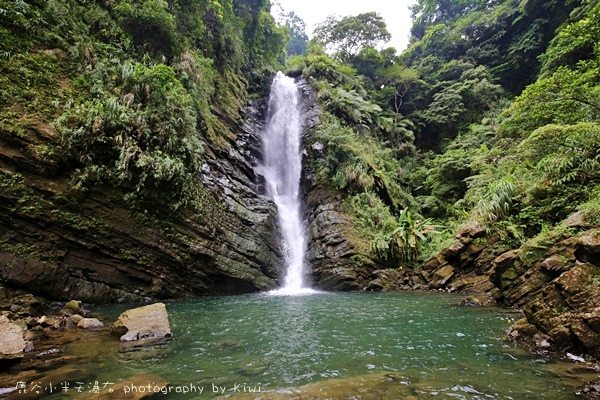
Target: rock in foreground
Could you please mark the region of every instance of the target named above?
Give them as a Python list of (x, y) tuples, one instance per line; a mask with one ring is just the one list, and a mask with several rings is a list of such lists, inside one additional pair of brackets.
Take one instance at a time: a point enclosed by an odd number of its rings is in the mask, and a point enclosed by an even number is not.
[(9, 360), (23, 358), (23, 353), (26, 346), (23, 336), (22, 328), (16, 324), (9, 322), (5, 315), (0, 318), (0, 360)]
[(86, 329), (92, 329), (99, 328), (103, 327), (103, 323), (97, 319), (95, 318), (83, 318), (77, 323), (77, 327), (79, 328)]
[(163, 341), (171, 337), (171, 330), (165, 305), (164, 303), (157, 303), (125, 311), (118, 318), (113, 327), (113, 332), (119, 335), (121, 342), (144, 341), (144, 344), (155, 344)]

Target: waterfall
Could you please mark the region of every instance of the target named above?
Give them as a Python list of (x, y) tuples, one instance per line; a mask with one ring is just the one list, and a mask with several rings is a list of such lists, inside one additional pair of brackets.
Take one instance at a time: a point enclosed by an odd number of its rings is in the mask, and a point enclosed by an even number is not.
[(285, 275), (282, 288), (271, 293), (280, 294), (300, 294), (314, 292), (305, 286), (305, 273), (306, 233), (301, 214), (300, 191), (300, 183), (302, 167), (301, 140), (302, 123), (301, 118), (301, 107), (298, 88), (293, 79), (286, 76), (282, 73), (278, 72), (272, 84), (265, 129), (262, 135), (263, 155), (263, 163), (262, 168), (266, 183), (267, 194), (272, 198), (276, 205), (282, 234), (281, 245), (284, 253), (285, 267)]

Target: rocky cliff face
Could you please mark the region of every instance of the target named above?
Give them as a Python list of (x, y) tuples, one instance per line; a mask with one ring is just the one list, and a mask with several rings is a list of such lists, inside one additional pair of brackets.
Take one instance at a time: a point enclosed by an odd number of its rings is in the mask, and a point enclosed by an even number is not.
[(360, 251), (359, 239), (352, 234), (352, 220), (342, 209), (342, 196), (333, 190), (318, 183), (307, 160), (316, 159), (323, 156), (323, 145), (312, 138), (311, 129), (319, 123), (320, 108), (314, 103), (315, 94), (305, 81), (300, 81), (300, 87), (304, 94), (305, 102), (304, 152), (305, 156), (305, 164), (303, 169), (302, 188), (304, 195), (304, 215), (307, 222), (308, 240), (307, 262), (310, 266), (311, 277), (315, 286), (327, 290), (360, 290), (366, 287), (375, 268), (373, 261)]
[(309, 223), (309, 246), (307, 260), (311, 266), (313, 279), (319, 288), (333, 290), (356, 290), (361, 288), (361, 284), (364, 280), (363, 274), (367, 273), (366, 269), (357, 268), (356, 257), (360, 256), (349, 233), (351, 221), (340, 209), (340, 197), (323, 187), (313, 183), (308, 189), (306, 198), (307, 214), (307, 219)]
[[(276, 211), (273, 203), (264, 196), (264, 182), (256, 167), (261, 157), (260, 136), (267, 112), (267, 98), (252, 101), (247, 107), (243, 126), (221, 114), (221, 119), (235, 135), (225, 147), (207, 147), (207, 159), (197, 175), (208, 191), (201, 214), (187, 210), (175, 218), (165, 215), (165, 221), (141, 221), (131, 215), (118, 188), (96, 185), (86, 191), (74, 190), (68, 176), (73, 168), (66, 156), (35, 158), (36, 150), (48, 143), (60, 143), (60, 135), (45, 121), (31, 121), (28, 131), (19, 138), (0, 130), (0, 277), (3, 284), (55, 299), (78, 299), (92, 303), (141, 301), (150, 298), (170, 298), (210, 294), (251, 292), (275, 287), (282, 274)], [(307, 261), (311, 266), (314, 285), (322, 288), (348, 290), (365, 288), (372, 279), (373, 265), (357, 249), (357, 239), (351, 235), (351, 219), (341, 210), (341, 196), (318, 184), (306, 164), (303, 181), (309, 244)], [(299, 85), (304, 97), (305, 141), (310, 142), (310, 128), (319, 123), (320, 109), (314, 103), (314, 93), (307, 82), (300, 80)], [(311, 144), (304, 151), (318, 157), (319, 147)]]
[(88, 302), (131, 302), (149, 298), (168, 298), (206, 294), (251, 292), (274, 287), (279, 274), (280, 256), (276, 241), (277, 231), (275, 209), (271, 202), (260, 196), (260, 179), (254, 170), (260, 150), (259, 135), (264, 108), (258, 103), (247, 108), (248, 119), (242, 128), (233, 121), (225, 121), (236, 136), (225, 149), (209, 149), (209, 156), (199, 174), (207, 189), (206, 206), (201, 214), (186, 211), (164, 223), (141, 221), (131, 216), (118, 189), (98, 185), (85, 192), (73, 190), (68, 178), (70, 168), (66, 159), (44, 157), (45, 163), (37, 161), (35, 154), (45, 143), (60, 141), (58, 133), (43, 121), (33, 121), (20, 138), (0, 130), (0, 277), (4, 285), (23, 288), (34, 293), (58, 299), (76, 298)]
[(565, 223), (568, 229), (544, 244), (526, 243), (518, 249), (509, 250), (499, 245), (498, 237), (487, 237), (484, 229), (476, 224), (467, 225), (460, 230), (454, 243), (414, 272), (410, 270), (388, 276), (387, 284), (397, 288), (433, 289), (471, 294), (467, 304), (501, 304), (523, 310), (524, 318), (512, 326), (507, 332), (508, 337), (538, 350), (564, 350), (600, 357), (600, 232), (597, 227), (586, 223), (582, 212), (570, 217)]

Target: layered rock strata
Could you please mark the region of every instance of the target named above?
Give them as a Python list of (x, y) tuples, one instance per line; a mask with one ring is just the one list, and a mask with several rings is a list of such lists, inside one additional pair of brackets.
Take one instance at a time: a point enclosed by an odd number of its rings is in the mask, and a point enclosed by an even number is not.
[(267, 289), (276, 286), (281, 258), (276, 239), (277, 231), (275, 210), (272, 203), (260, 195), (260, 179), (255, 170), (260, 152), (259, 138), (263, 116), (259, 100), (258, 106), (248, 106), (246, 124), (224, 120), (236, 137), (223, 147), (207, 148), (206, 161), (198, 176), (206, 188), (208, 205), (200, 212), (184, 211), (179, 216), (165, 216), (165, 223), (143, 221), (132, 216), (119, 189), (98, 184), (85, 191), (74, 190), (69, 178), (72, 167), (68, 158), (37, 162), (30, 150), (46, 144), (55, 146), (60, 139), (53, 127), (42, 121), (35, 121), (21, 138), (0, 131), (0, 278), (7, 285), (52, 298), (65, 300), (75, 298), (94, 303), (143, 301), (149, 298), (168, 298), (225, 293), (243, 293)]

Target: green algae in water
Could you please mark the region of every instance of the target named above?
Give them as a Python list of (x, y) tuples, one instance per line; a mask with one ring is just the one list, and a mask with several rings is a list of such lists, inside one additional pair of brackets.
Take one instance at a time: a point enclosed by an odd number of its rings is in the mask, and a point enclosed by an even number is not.
[[(506, 313), (496, 309), (455, 306), (460, 298), (448, 295), (421, 293), (322, 293), (309, 296), (281, 296), (253, 295), (205, 298), (167, 303), (174, 337), (168, 344), (133, 352), (117, 352), (117, 341), (104, 345), (106, 356), (95, 359), (95, 371), (100, 380), (116, 380), (143, 373), (151, 373), (167, 380), (173, 389), (193, 386), (204, 389), (202, 394), (167, 394), (167, 398), (210, 398), (218, 396), (212, 391), (224, 389), (224, 395), (245, 398), (280, 398), (395, 399), (399, 398), (518, 399), (575, 399), (574, 393), (580, 382), (555, 373), (557, 362), (524, 352), (500, 339), (509, 323)], [(115, 318), (124, 308), (105, 312), (111, 319)], [(233, 388), (241, 392), (257, 390), (254, 394), (238, 394)]]

